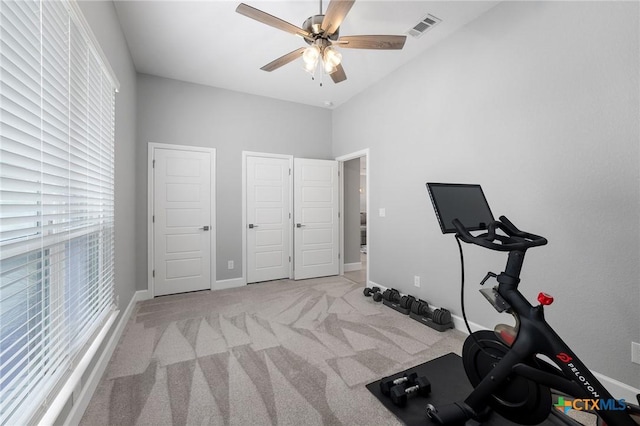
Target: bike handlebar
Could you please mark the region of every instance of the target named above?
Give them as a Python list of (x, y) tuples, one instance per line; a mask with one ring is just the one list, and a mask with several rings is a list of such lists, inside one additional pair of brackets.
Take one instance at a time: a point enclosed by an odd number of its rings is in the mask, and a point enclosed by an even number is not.
[[(547, 244), (547, 239), (543, 237), (520, 230), (504, 216), (500, 216), (498, 221), (491, 222), (488, 226), (488, 232), (474, 237), (462, 224), (457, 218), (452, 221), (457, 231), (457, 235), (462, 241), (498, 251), (515, 251), (513, 250), (523, 251), (529, 248), (540, 246)], [(503, 231), (506, 235), (500, 235), (496, 233), (496, 228)], [(494, 242), (499, 240), (499, 243)]]

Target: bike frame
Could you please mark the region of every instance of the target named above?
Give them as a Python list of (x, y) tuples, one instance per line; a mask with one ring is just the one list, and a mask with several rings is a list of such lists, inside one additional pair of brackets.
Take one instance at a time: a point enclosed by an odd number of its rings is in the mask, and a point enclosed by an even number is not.
[[(508, 352), (463, 402), (477, 414), (487, 406), (487, 400), (511, 374), (516, 374), (578, 399), (615, 401), (613, 397), (558, 335), (545, 320), (543, 305), (532, 306), (518, 290), (519, 278), (525, 255), (525, 251), (516, 250), (509, 252), (506, 270), (497, 276), (498, 284), (497, 292), (510, 306), (510, 311), (516, 318), (518, 326), (518, 333)], [(630, 416), (626, 402), (618, 401), (607, 406), (607, 410), (592, 407), (604, 421), (611, 425), (622, 426), (638, 426)], [(551, 366), (544, 370), (526, 363), (538, 354), (542, 354), (555, 361), (560, 370)]]

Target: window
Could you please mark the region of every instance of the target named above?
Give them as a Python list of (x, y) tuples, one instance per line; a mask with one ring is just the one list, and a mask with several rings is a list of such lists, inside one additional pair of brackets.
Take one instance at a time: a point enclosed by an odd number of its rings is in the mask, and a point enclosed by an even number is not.
[(0, 424), (22, 424), (31, 421), (39, 408), (66, 376), (114, 307), (114, 92), (117, 84), (76, 7), (67, 1), (21, 0), (0, 1)]

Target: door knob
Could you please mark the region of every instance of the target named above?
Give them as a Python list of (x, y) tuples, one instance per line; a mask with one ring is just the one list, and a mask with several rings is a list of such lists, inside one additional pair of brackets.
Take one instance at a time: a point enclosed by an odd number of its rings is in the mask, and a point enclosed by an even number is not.
[(296, 226), (298, 228), (304, 227), (306, 225), (300, 224), (302, 223), (297, 223)]
[(258, 226), (259, 225), (250, 224), (248, 225), (249, 229), (257, 228)]
[(208, 226), (204, 226), (200, 228), (200, 230), (209, 231), (210, 227)]

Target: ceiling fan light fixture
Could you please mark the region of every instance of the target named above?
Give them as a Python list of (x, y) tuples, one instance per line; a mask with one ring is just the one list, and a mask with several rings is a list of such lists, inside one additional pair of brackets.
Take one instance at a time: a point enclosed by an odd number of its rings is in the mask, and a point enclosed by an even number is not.
[(314, 68), (317, 63), (320, 56), (320, 49), (319, 47), (315, 45), (311, 45), (304, 50), (302, 56), (303, 60), (305, 63), (305, 67), (310, 64), (314, 64)]
[[(336, 67), (341, 63), (342, 58), (342, 54), (333, 48), (334, 47), (329, 46), (324, 49), (323, 56), (323, 62), (330, 65), (332, 69)], [(326, 65), (325, 68), (326, 71)]]
[(304, 70), (313, 76), (317, 67), (318, 61), (319, 61), (317, 58), (315, 62), (308, 62), (304, 61), (303, 68)]
[(337, 71), (337, 66), (335, 66), (327, 62), (323, 62), (323, 68), (325, 73), (327, 74), (331, 74)]

